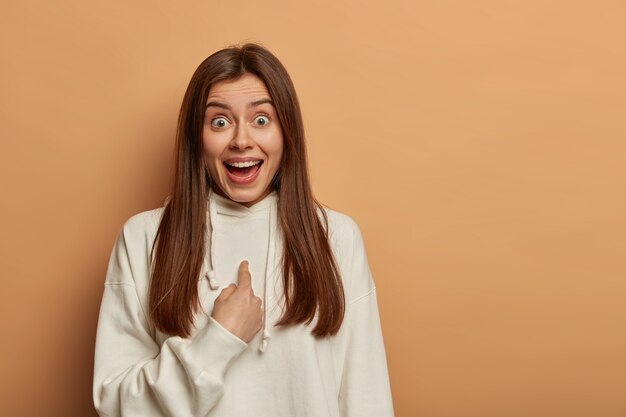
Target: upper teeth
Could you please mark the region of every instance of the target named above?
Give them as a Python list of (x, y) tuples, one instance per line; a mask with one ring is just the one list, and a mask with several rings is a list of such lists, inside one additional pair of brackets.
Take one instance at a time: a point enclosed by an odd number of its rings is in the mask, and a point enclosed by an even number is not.
[(253, 166), (258, 164), (262, 161), (259, 160), (255, 160), (257, 161), (236, 162), (226, 162), (228, 165), (239, 168), (243, 168)]

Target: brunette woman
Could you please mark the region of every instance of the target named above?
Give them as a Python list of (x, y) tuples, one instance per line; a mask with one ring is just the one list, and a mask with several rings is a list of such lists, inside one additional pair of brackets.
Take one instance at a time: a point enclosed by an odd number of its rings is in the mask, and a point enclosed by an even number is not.
[(284, 67), (272, 53), (255, 43), (220, 50), (203, 61), (193, 75), (183, 100), (178, 123), (173, 190), (163, 207), (133, 215), (122, 227), (110, 257), (97, 332), (93, 394), (94, 404), (101, 416), (248, 416), (252, 417), (299, 416), (393, 416), (393, 410), (376, 294), (359, 228), (351, 218), (323, 206), (313, 198), (309, 181), (303, 124), (295, 89)]

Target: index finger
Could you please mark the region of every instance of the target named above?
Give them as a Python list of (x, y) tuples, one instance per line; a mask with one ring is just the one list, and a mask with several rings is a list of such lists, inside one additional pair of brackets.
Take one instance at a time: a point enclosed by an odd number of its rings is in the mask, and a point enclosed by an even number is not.
[(249, 263), (246, 259), (240, 263), (239, 267), (238, 276), (238, 285), (241, 286), (251, 286), (251, 275), (249, 271)]

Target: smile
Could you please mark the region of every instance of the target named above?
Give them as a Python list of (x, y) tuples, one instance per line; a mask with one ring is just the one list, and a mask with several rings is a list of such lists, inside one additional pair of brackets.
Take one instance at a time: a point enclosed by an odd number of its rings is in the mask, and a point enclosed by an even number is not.
[(256, 161), (236, 162), (225, 162), (226, 165), (237, 168), (244, 168), (253, 166), (261, 163), (263, 161), (257, 160)]
[(259, 175), (263, 161), (261, 160), (251, 160), (253, 161), (235, 162), (224, 162), (224, 164), (228, 178), (235, 184), (248, 184), (253, 182)]

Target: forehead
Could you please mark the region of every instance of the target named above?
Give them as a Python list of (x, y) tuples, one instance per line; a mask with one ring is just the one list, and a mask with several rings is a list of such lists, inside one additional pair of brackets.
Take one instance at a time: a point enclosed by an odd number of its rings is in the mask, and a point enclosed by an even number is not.
[(254, 99), (271, 97), (263, 81), (255, 75), (250, 73), (246, 73), (237, 79), (225, 80), (215, 83), (210, 89), (207, 99), (207, 101), (211, 99), (219, 99), (256, 98)]

